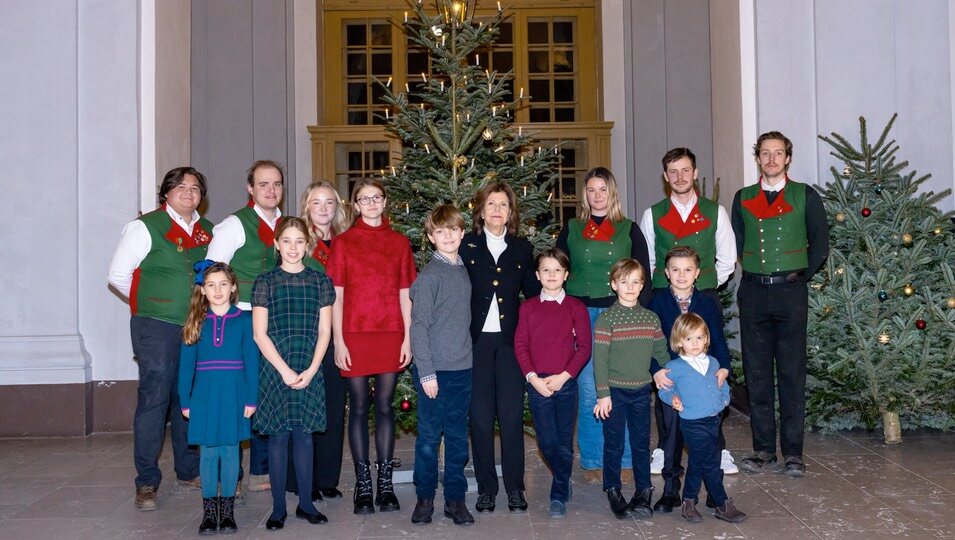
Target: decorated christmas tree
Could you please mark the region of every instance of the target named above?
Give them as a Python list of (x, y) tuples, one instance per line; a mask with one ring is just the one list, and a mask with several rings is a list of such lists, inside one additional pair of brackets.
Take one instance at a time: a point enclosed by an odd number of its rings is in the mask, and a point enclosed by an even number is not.
[[(432, 248), (423, 231), (425, 217), (439, 204), (450, 203), (461, 209), (469, 229), (471, 225), (471, 203), (476, 191), (487, 183), (502, 182), (509, 184), (517, 195), (521, 221), (519, 234), (528, 238), (538, 249), (551, 245), (558, 225), (551, 218), (550, 191), (557, 174), (558, 148), (536, 146), (530, 132), (513, 126), (514, 111), (530, 97), (521, 89), (515, 93), (511, 72), (499, 73), (480, 65), (480, 58), (494, 43), (506, 14), (500, 7), (492, 18), (475, 17), (475, 2), (440, 0), (425, 5), (420, 0), (413, 4), (413, 15), (400, 22), (408, 39), (418, 51), (428, 54), (429, 71), (399, 89), (393, 88), (390, 80), (382, 82), (389, 132), (401, 140), (403, 147), (401, 159), (385, 175), (384, 181), (389, 191), (391, 225), (410, 239), (419, 269), (429, 261)], [(399, 428), (409, 431), (415, 424), (416, 394), (408, 372), (400, 378), (395, 394)]]
[(897, 160), (898, 144), (889, 138), (894, 115), (875, 143), (869, 141), (865, 119), (860, 117), (860, 140), (857, 146), (835, 133), (820, 138), (833, 148), (831, 154), (843, 163), (831, 168), (833, 179), (821, 194), (830, 220), (831, 250), (827, 263), (812, 282), (809, 298), (807, 404), (807, 424), (826, 431), (859, 427), (872, 429), (882, 424), (887, 442), (901, 442), (900, 429), (926, 427), (950, 430), (955, 424), (955, 244), (952, 229), (952, 212), (943, 213), (936, 205), (952, 192), (935, 193), (918, 190), (930, 175), (917, 177), (905, 161)]

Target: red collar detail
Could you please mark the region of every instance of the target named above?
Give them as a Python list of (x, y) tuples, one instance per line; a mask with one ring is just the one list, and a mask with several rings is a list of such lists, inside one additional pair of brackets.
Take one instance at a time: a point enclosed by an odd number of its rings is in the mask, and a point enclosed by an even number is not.
[(250, 195), (248, 199), (248, 201), (246, 207), (251, 208), (253, 208), (255, 205), (254, 199), (253, 199), (251, 195)]
[[(275, 238), (274, 235), (274, 230), (270, 228), (266, 222), (258, 215), (258, 224), (257, 233), (260, 240), (268, 247), (273, 247)], [(276, 229), (281, 222), (281, 217), (276, 222)]]
[(675, 235), (678, 240), (701, 231), (707, 228), (711, 225), (711, 221), (704, 215), (700, 212), (698, 203), (695, 204), (688, 217), (686, 222), (683, 221), (676, 207), (671, 201), (669, 211), (659, 221), (661, 228)]
[(596, 223), (593, 219), (589, 219), (582, 230), (582, 235), (585, 239), (608, 242), (610, 242), (615, 232), (615, 228), (613, 223), (609, 218), (605, 218), (599, 226)]
[(785, 188), (777, 195), (772, 204), (769, 204), (764, 191), (760, 188), (754, 198), (741, 201), (741, 205), (751, 212), (754, 216), (760, 219), (767, 219), (776, 217), (793, 211), (793, 207), (785, 200)]
[(211, 234), (203, 228), (201, 222), (196, 223), (193, 229), (193, 233), (191, 236), (176, 222), (172, 220), (170, 228), (167, 231), (164, 236), (169, 242), (176, 246), (179, 251), (190, 249), (209, 244), (212, 238)]
[(314, 249), (312, 254), (313, 258), (319, 262), (326, 267), (330, 256), (330, 248), (320, 239), (316, 241), (316, 245)]

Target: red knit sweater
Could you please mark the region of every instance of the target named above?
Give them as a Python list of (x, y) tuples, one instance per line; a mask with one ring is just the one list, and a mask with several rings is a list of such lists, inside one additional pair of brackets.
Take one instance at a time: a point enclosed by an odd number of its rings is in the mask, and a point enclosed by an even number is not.
[(521, 305), (514, 343), (515, 354), (524, 376), (533, 371), (539, 375), (552, 375), (566, 371), (575, 378), (590, 358), (592, 345), (592, 336), (588, 311), (584, 304), (576, 298), (567, 295), (560, 304), (554, 301), (541, 301), (539, 296), (527, 300)]

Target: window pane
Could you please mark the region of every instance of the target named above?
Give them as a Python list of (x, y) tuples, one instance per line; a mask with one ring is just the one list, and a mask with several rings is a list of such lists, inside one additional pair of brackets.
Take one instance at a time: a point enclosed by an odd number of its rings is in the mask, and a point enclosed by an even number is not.
[(379, 54), (372, 54), (372, 73), (375, 75), (390, 75), (392, 72), (392, 59), (390, 51), (389, 53)]
[(372, 46), (391, 46), (391, 28), (390, 24), (372, 24)]
[[(493, 63), (494, 64), (490, 67), (501, 72), (505, 72), (513, 69), (513, 55), (512, 51), (496, 51), (492, 53)], [(482, 66), (486, 59), (487, 58), (482, 57)]]
[(575, 100), (574, 83), (576, 82), (572, 79), (554, 79), (554, 102), (571, 102)]
[(532, 101), (535, 102), (550, 102), (550, 81), (546, 79), (542, 80), (529, 80), (529, 89)]
[(388, 151), (371, 151), (371, 168), (374, 170), (380, 170), (387, 169), (389, 166)]
[(428, 71), (428, 55), (426, 52), (416, 51), (408, 52), (407, 60), (408, 64), (408, 73), (413, 75)]
[(554, 112), (555, 122), (571, 122), (575, 121), (575, 108), (555, 108)]
[(372, 102), (375, 104), (385, 104), (386, 102), (384, 101), (385, 91), (381, 85), (377, 83), (372, 83)]
[(544, 44), (548, 43), (548, 24), (545, 22), (528, 22), (528, 43), (540, 43)]
[(560, 151), (561, 157), (561, 166), (564, 167), (571, 168), (576, 167), (576, 161), (577, 153), (576, 149), (572, 148), (561, 147)]
[(574, 43), (573, 34), (573, 23), (569, 21), (563, 22), (553, 22), (553, 43)]
[(357, 24), (350, 24), (346, 25), (346, 42), (348, 46), (364, 46), (366, 43), (366, 27), (364, 23), (359, 23)]
[(500, 31), (498, 39), (496, 41), (497, 44), (509, 44), (513, 43), (513, 27), (512, 23), (502, 23), (499, 27), (499, 31)]
[(560, 50), (554, 51), (553, 60), (554, 63), (553, 68), (554, 73), (562, 72), (560, 73), (573, 72), (574, 70), (574, 62), (573, 51), (569, 50)]
[(528, 51), (528, 71), (531, 73), (546, 73), (550, 71), (549, 51)]
[(549, 108), (532, 108), (530, 111), (530, 122), (550, 122), (550, 112)]
[(383, 111), (375, 110), (372, 115), (372, 125), (385, 125), (389, 122), (384, 117)]
[(367, 111), (348, 111), (348, 125), (362, 125), (367, 124)]
[(364, 75), (367, 73), (366, 56), (364, 52), (360, 53), (347, 55), (347, 66), (346, 75)]
[(561, 198), (576, 198), (576, 191), (577, 185), (576, 178), (573, 174), (569, 176), (565, 175), (561, 177)]
[(353, 83), (347, 83), (347, 90), (348, 96), (347, 103), (350, 105), (363, 105), (367, 103), (367, 86), (365, 82)]
[(514, 79), (510, 79), (504, 83), (504, 87), (506, 91), (503, 97), (505, 101), (514, 101)]

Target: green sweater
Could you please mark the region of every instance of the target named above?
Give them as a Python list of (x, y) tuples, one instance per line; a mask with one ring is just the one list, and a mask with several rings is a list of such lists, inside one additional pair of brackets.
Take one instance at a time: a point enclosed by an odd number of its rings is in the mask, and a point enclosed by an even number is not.
[(593, 365), (598, 398), (609, 397), (611, 387), (626, 389), (637, 389), (649, 383), (652, 379), (649, 371), (651, 358), (655, 358), (662, 367), (669, 359), (669, 354), (658, 316), (651, 311), (640, 306), (628, 307), (621, 305), (618, 301), (600, 315), (594, 324)]

